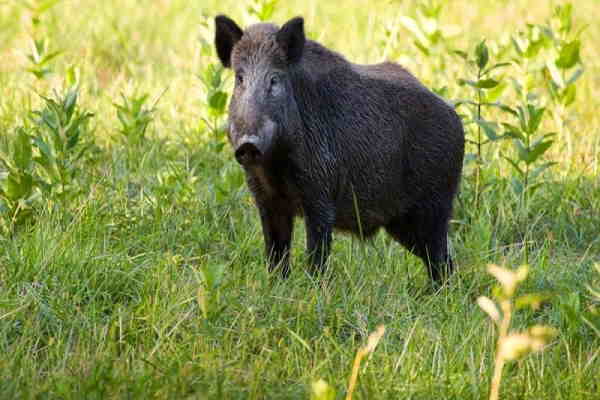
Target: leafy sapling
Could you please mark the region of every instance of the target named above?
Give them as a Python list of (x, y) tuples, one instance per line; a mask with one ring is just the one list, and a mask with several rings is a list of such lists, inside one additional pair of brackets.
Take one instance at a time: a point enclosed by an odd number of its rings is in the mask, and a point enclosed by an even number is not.
[(123, 94), (121, 94), (122, 104), (112, 103), (116, 109), (117, 114), (121, 127), (119, 131), (125, 139), (128, 146), (137, 146), (144, 140), (147, 129), (153, 120), (153, 116), (156, 110), (156, 104), (150, 107), (145, 106), (149, 96), (148, 94), (143, 94), (139, 96), (132, 96), (128, 98)]
[(517, 177), (512, 180), (512, 185), (516, 194), (520, 196), (526, 205), (528, 196), (534, 193), (541, 184), (537, 179), (543, 171), (555, 164), (555, 162), (541, 162), (542, 157), (549, 149), (554, 142), (555, 133), (538, 133), (546, 108), (539, 106), (532, 102), (526, 102), (516, 107), (515, 114), (518, 124), (502, 123), (506, 131), (506, 136), (512, 138), (515, 151), (514, 158), (503, 156), (517, 173)]
[(79, 93), (77, 88), (72, 88), (63, 96), (55, 92), (55, 98), (42, 97), (46, 105), (42, 110), (32, 112), (31, 120), (34, 125), (34, 132), (33, 142), (37, 150), (38, 155), (33, 158), (37, 165), (42, 189), (48, 195), (48, 199), (58, 200), (63, 202), (72, 198), (85, 191), (85, 186), (79, 183), (77, 179), (84, 169), (84, 162), (93, 158), (93, 153), (98, 150), (93, 141), (92, 133), (87, 124), (94, 114), (77, 106), (77, 102)]
[(506, 86), (498, 76), (492, 73), (510, 64), (503, 62), (490, 64), (490, 52), (484, 39), (475, 48), (472, 55), (462, 51), (453, 52), (464, 60), (469, 70), (473, 71), (474, 75), (471, 79), (463, 78), (459, 79), (459, 85), (470, 87), (475, 93), (475, 100), (465, 99), (456, 101), (456, 107), (464, 105), (468, 107), (469, 116), (463, 116), (463, 120), (470, 136), (466, 140), (475, 148), (475, 152), (467, 153), (465, 158), (466, 162), (475, 162), (475, 206), (478, 207), (482, 190), (482, 168), (485, 163), (483, 152), (485, 145), (503, 139), (503, 136), (498, 134), (498, 123), (484, 118), (483, 113), (484, 109), (491, 107), (505, 111), (511, 111), (507, 106), (497, 101)]
[(214, 60), (215, 53), (213, 43), (213, 36), (212, 18), (204, 14), (201, 23), (199, 39), (202, 59), (207, 61), (202, 63), (202, 69), (198, 75), (203, 87), (203, 97), (207, 112), (201, 119), (210, 136), (209, 146), (211, 146), (213, 152), (220, 153), (224, 147), (226, 142), (226, 132), (224, 121), (228, 99), (228, 95), (225, 91), (225, 87), (228, 81), (225, 78), (224, 69), (219, 63)]

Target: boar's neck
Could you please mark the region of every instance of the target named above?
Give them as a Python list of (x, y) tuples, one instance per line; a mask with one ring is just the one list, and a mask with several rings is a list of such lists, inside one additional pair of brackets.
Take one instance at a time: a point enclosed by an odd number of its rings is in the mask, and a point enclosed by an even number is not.
[(291, 68), (292, 84), (299, 117), (303, 139), (300, 144), (313, 156), (318, 156), (326, 158), (323, 162), (335, 160), (337, 151), (335, 136), (341, 125), (336, 122), (348, 117), (345, 112), (347, 99), (345, 99), (347, 91), (343, 83), (354, 74), (350, 63), (338, 54), (313, 41), (307, 41), (301, 62)]

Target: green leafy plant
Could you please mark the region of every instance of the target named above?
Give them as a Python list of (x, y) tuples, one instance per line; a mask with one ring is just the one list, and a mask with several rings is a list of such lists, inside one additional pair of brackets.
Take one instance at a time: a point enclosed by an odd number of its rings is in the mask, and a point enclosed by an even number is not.
[(30, 43), (30, 53), (26, 55), (30, 65), (26, 70), (34, 75), (38, 79), (43, 79), (54, 71), (49, 64), (63, 52), (59, 50), (50, 50), (49, 39), (46, 37), (39, 38), (44, 34), (41, 30), (43, 27), (42, 20), (42, 16), (54, 7), (61, 0), (40, 0), (36, 1), (23, 1), (22, 4), (30, 12), (32, 25), (34, 29), (34, 33)]
[(198, 270), (198, 276), (199, 286), (197, 292), (197, 301), (203, 316), (207, 320), (211, 321), (218, 317), (226, 308), (228, 306), (221, 304), (221, 301), (225, 266), (220, 264), (203, 264)]
[(156, 103), (150, 107), (145, 106), (149, 96), (148, 94), (143, 94), (139, 96), (132, 96), (128, 98), (123, 94), (121, 94), (122, 104), (113, 103), (121, 126), (119, 131), (126, 142), (128, 146), (137, 146), (145, 139), (145, 135), (148, 127), (154, 119), (153, 115), (156, 110)]
[[(514, 151), (512, 156), (503, 155), (504, 159), (508, 161), (512, 168), (517, 174), (511, 180), (511, 184), (515, 193), (519, 198), (523, 215), (523, 226), (528, 226), (529, 220), (529, 199), (542, 184), (540, 177), (542, 173), (556, 163), (551, 161), (543, 161), (543, 156), (550, 148), (554, 142), (555, 133), (538, 133), (546, 109), (535, 104), (535, 96), (529, 95), (522, 100), (522, 104), (513, 109), (513, 114), (517, 120), (516, 125), (505, 122), (501, 123), (506, 130), (505, 136), (511, 137)], [(526, 240), (524, 240), (525, 245), (524, 249), (525, 263), (529, 263), (529, 247)]]
[(526, 307), (537, 309), (547, 297), (537, 294), (530, 294), (516, 297), (516, 293), (519, 286), (528, 276), (528, 266), (522, 266), (515, 271), (494, 265), (489, 265), (487, 271), (496, 278), (500, 285), (494, 288), (494, 295), (496, 302), (485, 296), (480, 296), (477, 300), (478, 305), (487, 313), (498, 329), (498, 338), (495, 354), (496, 358), (489, 399), (498, 400), (504, 365), (508, 362), (516, 360), (534, 352), (543, 350), (547, 344), (557, 333), (555, 329), (544, 325), (536, 325), (524, 331), (510, 331), (512, 316), (516, 310)]
[(38, 155), (33, 159), (40, 168), (37, 168), (41, 188), (50, 200), (66, 201), (82, 193), (86, 186), (81, 184), (76, 180), (84, 169), (83, 164), (86, 159), (90, 160), (98, 149), (95, 145), (87, 122), (93, 117), (92, 113), (81, 109), (77, 106), (78, 94), (78, 88), (72, 88), (63, 96), (55, 92), (55, 98), (42, 97), (45, 103), (44, 109), (32, 113), (31, 119), (34, 124), (33, 131), (33, 142), (38, 151)]
[[(588, 295), (584, 292), (572, 292), (564, 295), (559, 298), (556, 305), (559, 313), (559, 319), (561, 330), (569, 337), (577, 341), (589, 340), (589, 334), (590, 330), (600, 336), (600, 310), (598, 307), (600, 300), (599, 292), (590, 285), (588, 285)], [(596, 265), (596, 270), (600, 271), (600, 265)]]
[(576, 83), (584, 72), (581, 56), (581, 38), (584, 27), (576, 31), (573, 29), (572, 4), (566, 4), (555, 8), (552, 18), (545, 28), (548, 33), (549, 41), (552, 45), (551, 54), (543, 69), (544, 79), (552, 100), (556, 106), (552, 113), (558, 128), (558, 133), (566, 139), (567, 150), (571, 156), (573, 144), (571, 137), (568, 133), (571, 116), (569, 109), (573, 106), (577, 94)]
[(554, 107), (548, 110), (554, 119), (559, 134), (566, 140), (567, 148), (570, 154), (573, 145), (571, 137), (568, 133), (568, 126), (571, 119), (569, 109), (574, 103), (576, 96), (576, 83), (582, 75), (584, 71), (581, 58), (581, 35), (585, 27), (575, 31), (572, 18), (573, 7), (570, 3), (555, 7), (551, 20), (544, 24), (528, 24), (525, 30), (511, 37), (511, 43), (516, 54), (512, 61), (517, 69), (516, 80), (526, 93), (538, 88), (545, 88)]
[(218, 153), (222, 151), (226, 142), (226, 134), (224, 124), (224, 120), (228, 98), (228, 94), (224, 91), (224, 69), (220, 64), (214, 63), (209, 63), (200, 76), (200, 78), (205, 90), (205, 101), (207, 108), (207, 114), (203, 121), (209, 132), (213, 140), (209, 142), (212, 149)]
[[(156, 186), (153, 192), (162, 198), (170, 199), (166, 203), (170, 205), (175, 201), (177, 204), (186, 206), (193, 202), (197, 197), (196, 184), (198, 178), (196, 169), (187, 165), (183, 166), (170, 160), (156, 175)], [(159, 201), (158, 204), (163, 203)]]
[(35, 165), (33, 159), (33, 145), (30, 136), (23, 127), (18, 127), (15, 132), (14, 139), (10, 145), (6, 153), (0, 153), (0, 205), (0, 222), (4, 231), (12, 231), (13, 227), (20, 224), (27, 219), (31, 212), (32, 206), (39, 197), (38, 184), (35, 174)]
[(538, 133), (540, 126), (546, 108), (536, 105), (533, 101), (533, 97), (529, 96), (530, 101), (525, 100), (522, 104), (516, 107), (513, 114), (517, 120), (517, 124), (503, 123), (502, 124), (506, 130), (506, 135), (512, 139), (516, 155), (514, 158), (503, 156), (510, 164), (517, 175), (511, 182), (515, 193), (521, 197), (527, 206), (527, 196), (534, 193), (536, 189), (540, 187), (541, 182), (536, 181), (543, 171), (555, 164), (555, 162), (539, 162), (544, 155), (554, 142), (555, 133)]
[(510, 64), (504, 62), (496, 63), (490, 63), (490, 53), (486, 41), (482, 40), (475, 48), (472, 54), (461, 51), (454, 51), (455, 54), (462, 58), (467, 65), (467, 69), (473, 71), (474, 75), (471, 79), (463, 78), (459, 79), (459, 85), (471, 88), (475, 93), (475, 100), (460, 100), (456, 101), (456, 107), (464, 105), (468, 107), (470, 115), (464, 118), (464, 123), (468, 133), (467, 142), (475, 147), (475, 152), (467, 152), (465, 159), (467, 163), (475, 162), (475, 207), (478, 207), (482, 190), (482, 168), (485, 163), (483, 152), (484, 145), (505, 138), (498, 133), (499, 123), (484, 118), (483, 112), (485, 108), (494, 108), (504, 111), (511, 110), (507, 106), (497, 101), (507, 85), (493, 72)]
[(548, 40), (552, 45), (551, 58), (546, 61), (545, 68), (546, 78), (551, 78), (545, 80), (548, 86), (552, 99), (562, 106), (567, 107), (575, 102), (576, 92), (574, 84), (583, 74), (583, 68), (580, 54), (582, 29), (574, 32), (573, 27), (572, 15), (573, 9), (572, 4), (565, 4), (554, 9), (553, 15), (549, 23), (543, 28), (546, 33)]
[(84, 168), (83, 162), (97, 148), (93, 143), (87, 123), (93, 114), (77, 107), (78, 90), (72, 87), (63, 97), (55, 92), (55, 98), (42, 97), (45, 103), (44, 109), (31, 112), (32, 127), (28, 129), (21, 127), (17, 128), (13, 139), (10, 143), (7, 153), (0, 154), (0, 165), (4, 170), (0, 175), (0, 215), (4, 216), (2, 220), (4, 231), (10, 231), (28, 219), (34, 206), (42, 200), (64, 204), (85, 191), (86, 186), (76, 180)]

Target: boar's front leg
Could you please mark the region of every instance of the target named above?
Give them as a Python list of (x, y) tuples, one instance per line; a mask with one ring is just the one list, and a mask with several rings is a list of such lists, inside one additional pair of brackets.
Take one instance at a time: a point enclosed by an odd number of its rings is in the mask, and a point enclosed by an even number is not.
[(311, 267), (311, 274), (316, 275), (325, 272), (327, 259), (329, 255), (332, 237), (332, 232), (335, 216), (334, 207), (323, 202), (315, 201), (317, 202), (306, 203), (303, 204), (307, 238), (307, 250)]
[(271, 201), (263, 202), (257, 202), (260, 214), (265, 244), (265, 249), (266, 255), (269, 261), (269, 273), (279, 269), (283, 278), (288, 278), (290, 271), (290, 264), (289, 260), (293, 229), (293, 211), (289, 206), (289, 202), (280, 201), (271, 199)]

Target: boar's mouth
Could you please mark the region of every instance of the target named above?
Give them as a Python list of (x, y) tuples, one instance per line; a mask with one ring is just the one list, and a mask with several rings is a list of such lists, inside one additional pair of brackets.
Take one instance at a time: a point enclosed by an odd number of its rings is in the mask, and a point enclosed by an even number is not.
[(261, 144), (256, 136), (245, 136), (239, 143), (238, 147), (235, 151), (235, 157), (238, 163), (243, 166), (247, 166), (254, 165), (260, 163), (263, 157), (264, 152), (261, 148)]

